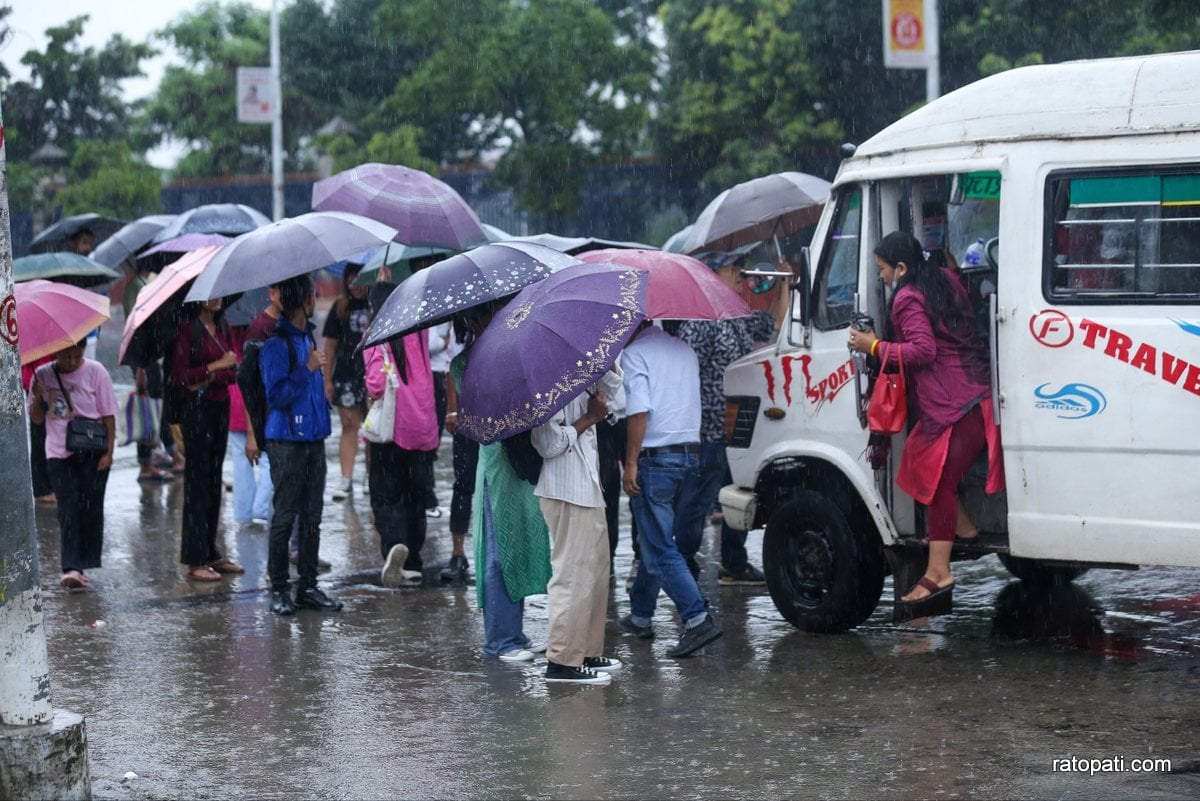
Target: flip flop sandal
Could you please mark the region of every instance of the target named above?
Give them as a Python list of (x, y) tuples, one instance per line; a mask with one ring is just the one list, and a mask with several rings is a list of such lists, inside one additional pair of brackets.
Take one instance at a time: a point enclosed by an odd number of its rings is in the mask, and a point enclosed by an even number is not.
[(85, 590), (91, 585), (87, 577), (79, 571), (69, 571), (61, 576), (59, 584), (70, 590)]
[(949, 584), (943, 587), (939, 586), (937, 583), (923, 575), (909, 591), (909, 594), (918, 587), (923, 588), (930, 594), (920, 598), (904, 601), (898, 601), (897, 604), (911, 605), (924, 604), (941, 600), (952, 595), (955, 582), (953, 581)]
[(194, 581), (210, 582), (221, 580), (221, 575), (209, 566), (194, 567), (187, 571), (186, 576), (187, 580)]
[(148, 475), (139, 475), (137, 480), (140, 482), (169, 482), (174, 480), (175, 476), (168, 470), (154, 468)]

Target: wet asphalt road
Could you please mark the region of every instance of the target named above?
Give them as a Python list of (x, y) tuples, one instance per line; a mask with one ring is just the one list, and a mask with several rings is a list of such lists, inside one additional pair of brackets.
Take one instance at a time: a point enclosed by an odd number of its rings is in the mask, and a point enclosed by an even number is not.
[[(894, 626), (885, 602), (867, 624), (844, 636), (807, 636), (783, 621), (763, 588), (718, 588), (710, 527), (704, 583), (726, 635), (695, 658), (674, 661), (663, 654), (678, 636), (672, 606), (663, 598), (652, 643), (621, 635), (614, 621), (629, 608), (623, 585), (632, 555), (623, 531), (609, 617), (609, 653), (628, 664), (609, 687), (546, 686), (539, 665), (506, 665), (481, 657), (482, 619), (471, 587), (441, 585), (435, 571), (450, 555), (446, 519), (430, 522), (425, 586), (392, 591), (378, 585), (378, 548), (366, 496), (325, 505), (321, 554), (334, 565), (322, 585), (347, 603), (343, 613), (276, 618), (267, 609), (265, 528), (238, 529), (225, 503), (223, 545), (249, 572), (210, 586), (182, 581), (177, 558), (183, 484), (138, 485), (132, 447), (120, 449), (108, 489), (104, 567), (91, 573), (93, 591), (71, 595), (57, 587), (57, 532), (52, 509), (37, 510), (54, 704), (86, 715), (94, 793), (99, 798), (523, 798), (863, 798), (1200, 798), (1200, 600), (1197, 570), (1094, 571), (1052, 596), (1033, 592), (1008, 576), (994, 557), (959, 566), (956, 613), (916, 625)], [(1054, 758), (1170, 758), (1174, 773), (1079, 775), (1052, 771)], [(527, 634), (540, 639), (546, 631), (545, 598), (527, 603)], [(449, 503), (449, 447), (445, 442), (438, 466), (439, 498)], [(761, 533), (748, 541), (757, 563)]]

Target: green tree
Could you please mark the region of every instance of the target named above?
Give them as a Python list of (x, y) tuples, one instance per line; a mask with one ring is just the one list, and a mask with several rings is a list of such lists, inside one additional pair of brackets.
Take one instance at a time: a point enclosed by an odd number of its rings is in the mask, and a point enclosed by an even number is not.
[(65, 215), (93, 212), (119, 218), (129, 219), (162, 210), (160, 172), (132, 154), (127, 143), (120, 141), (109, 142), (87, 141), (78, 143), (67, 170), (65, 187), (57, 193), (55, 200), (61, 206)]
[(672, 0), (663, 6), (662, 21), (668, 40), (666, 52), (669, 65), (663, 89), (661, 109), (656, 126), (659, 151), (669, 160), (714, 165), (704, 177), (710, 191), (716, 191), (738, 181), (781, 170), (792, 169), (806, 147), (836, 142), (842, 135), (841, 123), (824, 113), (821, 103), (822, 75), (813, 67), (803, 29), (801, 0)]
[(413, 125), (423, 130), (422, 152), (439, 163), (501, 151), (496, 178), (516, 191), (522, 206), (545, 216), (551, 225), (575, 209), (587, 167), (606, 158), (629, 156), (642, 145), (653, 58), (637, 40), (619, 30), (601, 8), (585, 0), (437, 0), (386, 0), (376, 17), (382, 33), (394, 36), (415, 47), (417, 67), (400, 82), (371, 121), (380, 128), (400, 123)]

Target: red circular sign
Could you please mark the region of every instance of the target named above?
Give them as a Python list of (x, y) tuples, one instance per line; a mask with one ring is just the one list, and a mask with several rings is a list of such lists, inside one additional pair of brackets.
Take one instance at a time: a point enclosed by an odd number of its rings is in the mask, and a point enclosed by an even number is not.
[(896, 45), (902, 49), (914, 49), (920, 44), (923, 32), (921, 20), (915, 15), (909, 12), (901, 12), (894, 17), (892, 23), (892, 36)]
[(0, 336), (9, 344), (16, 344), (18, 333), (16, 314), (16, 302), (14, 296), (10, 294), (0, 304)]
[(1060, 311), (1053, 309), (1047, 309), (1039, 312), (1031, 317), (1029, 325), (1031, 334), (1042, 345), (1052, 348), (1062, 348), (1072, 341), (1074, 333), (1073, 324), (1068, 316)]

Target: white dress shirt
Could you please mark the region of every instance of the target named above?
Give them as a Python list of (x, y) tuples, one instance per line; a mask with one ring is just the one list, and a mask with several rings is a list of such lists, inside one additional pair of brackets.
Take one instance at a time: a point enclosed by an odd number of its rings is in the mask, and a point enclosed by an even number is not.
[(701, 405), (698, 361), (694, 351), (687, 343), (655, 327), (646, 328), (622, 353), (619, 363), (625, 375), (626, 417), (647, 411), (646, 431), (642, 447), (646, 448), (677, 444), (698, 443), (700, 439)]
[[(589, 396), (586, 392), (574, 399), (548, 421), (531, 432), (532, 444), (544, 460), (534, 495), (538, 497), (558, 500), (585, 507), (601, 508), (605, 505), (600, 479), (595, 425), (578, 434), (573, 424), (586, 414)], [(591, 392), (601, 391), (609, 402), (610, 408), (623, 406), (624, 400), (623, 379), (619, 367), (615, 366), (593, 386)]]

